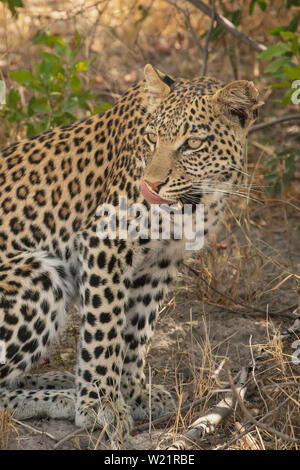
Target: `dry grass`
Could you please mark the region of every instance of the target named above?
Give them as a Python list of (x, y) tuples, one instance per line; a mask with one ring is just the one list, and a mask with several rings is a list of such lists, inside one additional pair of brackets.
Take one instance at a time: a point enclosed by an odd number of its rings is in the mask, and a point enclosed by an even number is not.
[(14, 435), (19, 436), (19, 433), (17, 428), (13, 422), (10, 412), (5, 409), (1, 409), (0, 412), (0, 450), (4, 450), (8, 448), (9, 439)]

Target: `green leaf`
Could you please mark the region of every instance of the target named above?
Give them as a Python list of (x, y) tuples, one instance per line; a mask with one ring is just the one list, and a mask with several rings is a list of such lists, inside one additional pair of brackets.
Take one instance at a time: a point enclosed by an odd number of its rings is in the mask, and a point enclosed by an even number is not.
[(33, 40), (33, 44), (38, 44), (47, 43), (47, 40), (49, 36), (48, 33), (44, 32), (40, 30), (38, 30), (35, 34)]
[(17, 17), (17, 13), (16, 8), (20, 7), (24, 7), (22, 0), (0, 0), (3, 3), (7, 3), (8, 7), (10, 10), (13, 16)]
[(297, 31), (300, 19), (300, 13), (296, 14), (291, 21), (288, 26), (289, 31), (296, 33), (296, 30)]
[(249, 14), (252, 15), (253, 13), (256, 2), (256, 0), (251, 0), (249, 7)]
[(67, 100), (62, 103), (61, 108), (64, 110), (70, 110), (74, 108), (79, 107), (80, 105), (79, 101), (78, 96), (73, 94), (68, 97)]
[(292, 89), (290, 90), (288, 90), (284, 95), (281, 100), (281, 103), (285, 105), (290, 104), (291, 102), (291, 98), (293, 94), (296, 91)]
[(291, 82), (287, 81), (283, 81), (281, 82), (272, 84), (272, 88), (278, 88), (291, 87)]
[(104, 112), (110, 109), (111, 109), (112, 105), (110, 103), (102, 101), (100, 101), (94, 108), (94, 114)]
[(295, 157), (294, 155), (291, 155), (285, 159), (285, 167), (288, 172), (292, 167), (294, 165)]
[(75, 37), (76, 41), (75, 48), (79, 48), (81, 44), (81, 37), (78, 31), (76, 29), (75, 32)]
[(261, 10), (264, 11), (266, 10), (267, 4), (266, 0), (251, 0), (249, 7), (249, 13), (251, 16), (254, 10), (255, 5), (258, 4)]
[(27, 131), (27, 135), (28, 137), (34, 135), (36, 135), (50, 128), (51, 126), (49, 117), (44, 117), (46, 118), (38, 122), (28, 122), (26, 123)]
[[(293, 53), (293, 54), (297, 55), (298, 51), (298, 35), (290, 31), (283, 31), (285, 32), (280, 32), (281, 37), (285, 40), (289, 42), (291, 49), (291, 50)], [(299, 15), (298, 21), (299, 23), (300, 13)]]
[(58, 55), (67, 57), (68, 58), (69, 58), (71, 54), (71, 50), (68, 44), (63, 43), (59, 42), (55, 42), (54, 45), (56, 51)]
[(18, 109), (18, 105), (19, 99), (20, 98), (19, 93), (17, 89), (12, 88), (9, 92), (7, 96), (7, 106), (8, 106), (16, 110)]
[(9, 76), (18, 83), (25, 87), (29, 85), (37, 79), (35, 77), (30, 71), (26, 70), (18, 70), (20, 71), (12, 72), (9, 75)]
[(281, 42), (277, 43), (277, 44), (270, 46), (264, 51), (258, 54), (258, 58), (265, 60), (270, 60), (274, 57), (280, 56), (281, 55), (287, 52), (291, 52), (291, 49), (289, 45), (285, 43)]
[(269, 34), (274, 35), (280, 35), (280, 33), (284, 31), (288, 31), (288, 27), (286, 26), (279, 26), (272, 28), (269, 32)]
[(239, 9), (235, 10), (231, 12), (228, 12), (227, 16), (226, 14), (225, 16), (229, 17), (229, 18), (231, 21), (235, 26), (239, 26), (241, 21), (242, 15), (242, 11)]
[(300, 79), (300, 65), (298, 65), (294, 67), (290, 66), (283, 67), (283, 69), (287, 77), (291, 80), (296, 80)]
[(57, 55), (50, 53), (41, 51), (41, 55), (44, 60), (48, 65), (50, 68), (52, 74), (55, 75), (59, 73), (59, 72), (63, 72), (63, 68), (61, 60)]
[(75, 72), (77, 73), (81, 73), (79, 72), (84, 71), (88, 69), (88, 62), (86, 61), (82, 61), (75, 64)]
[(70, 79), (70, 85), (72, 89), (76, 92), (80, 92), (82, 88), (82, 85), (80, 80), (76, 75), (72, 75)]
[(76, 56), (78, 54), (81, 43), (81, 37), (77, 30), (75, 32), (75, 46), (71, 53), (71, 57), (73, 60)]
[(259, 7), (260, 7), (262, 11), (265, 11), (267, 6), (267, 4), (266, 0), (258, 0)]
[(57, 77), (60, 73), (64, 74), (64, 71), (60, 58), (58, 57), (54, 54), (43, 52), (40, 53), (43, 58), (42, 62), (39, 64), (38, 68), (38, 72), (43, 82), (48, 86), (51, 80)]
[(292, 6), (300, 6), (300, 0), (287, 0), (286, 3), (287, 3), (287, 7), (288, 9)]
[(28, 113), (31, 115), (35, 113), (39, 113), (42, 114), (47, 113), (52, 110), (46, 97), (35, 98), (37, 97), (33, 97), (29, 100), (28, 107)]
[(49, 46), (49, 47), (53, 47), (56, 44), (61, 44), (63, 45), (64, 43), (61, 37), (57, 35), (52, 35), (47, 32), (43, 32), (39, 30), (38, 30), (34, 37), (33, 43), (36, 44), (45, 44)]
[(283, 31), (279, 33), (282, 38), (283, 39), (287, 41), (291, 39), (293, 40), (293, 39), (298, 36), (294, 33), (290, 31)]
[(264, 73), (272, 73), (276, 72), (285, 65), (289, 63), (289, 58), (287, 57), (283, 57), (272, 62), (265, 68)]

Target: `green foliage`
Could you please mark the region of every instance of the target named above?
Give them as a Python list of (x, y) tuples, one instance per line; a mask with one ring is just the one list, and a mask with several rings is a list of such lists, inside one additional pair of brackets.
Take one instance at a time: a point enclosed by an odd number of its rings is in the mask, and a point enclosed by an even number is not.
[[(272, 29), (269, 33), (274, 36), (278, 36), (280, 40), (275, 44), (270, 46), (258, 55), (261, 60), (270, 61), (269, 65), (264, 70), (272, 88), (288, 88), (282, 97), (280, 102), (281, 106), (300, 103), (300, 46), (299, 37), (297, 31), (300, 19), (300, 12), (295, 15), (287, 26), (279, 26)], [(268, 184), (266, 191), (267, 194), (273, 193), (277, 197), (281, 195), (283, 189), (289, 188), (291, 181), (295, 159), (295, 155), (300, 155), (300, 150), (289, 149), (282, 152), (278, 152), (268, 161), (267, 165), (271, 172), (264, 177)], [(291, 1), (286, 1), (286, 7), (296, 6), (300, 6), (300, 0), (295, 0)]]
[[(229, 20), (237, 27), (239, 26), (241, 21), (242, 15), (242, 10), (238, 9), (231, 11), (229, 10), (225, 11), (224, 15), (223, 16), (227, 18)], [(211, 36), (211, 40), (216, 40), (220, 37), (224, 30), (223, 29), (219, 24), (215, 24), (217, 25), (213, 28)], [(201, 39), (205, 37), (209, 31), (205, 31), (200, 37)]]
[[(266, 11), (267, 7), (272, 5), (272, 0), (251, 0), (249, 7), (249, 14), (252, 15), (254, 11), (255, 6), (258, 5), (262, 11)], [(300, 6), (300, 0), (285, 0), (284, 5), (287, 9), (289, 9), (293, 6)]]
[(283, 188), (287, 189), (291, 186), (291, 181), (292, 173), (296, 155), (300, 155), (300, 150), (290, 149), (275, 154), (268, 160), (267, 165), (272, 173), (264, 176), (264, 179), (268, 184), (265, 191), (266, 195), (269, 195), (273, 192), (276, 197), (280, 196)]
[(26, 105), (20, 104), (20, 96), (18, 88), (11, 87), (7, 95), (6, 106), (0, 116), (7, 121), (21, 123), (26, 126), (28, 136), (41, 132), (51, 127), (66, 124), (77, 119), (76, 112), (80, 108), (90, 115), (107, 110), (111, 106), (104, 102), (97, 106), (93, 106), (92, 102), (95, 97), (91, 93), (90, 89), (84, 87), (81, 76), (88, 71), (92, 61), (78, 61), (77, 57), (80, 49), (81, 39), (79, 33), (75, 31), (75, 43), (73, 47), (63, 41), (61, 37), (39, 32), (34, 36), (34, 44), (42, 44), (47, 50), (41, 50), (41, 61), (34, 64), (33, 71), (22, 69), (9, 74), (12, 79), (26, 89), (30, 97)]
[(265, 11), (267, 7), (267, 1), (265, 0), (251, 0), (249, 7), (249, 14), (252, 15), (254, 10), (255, 5), (257, 4), (263, 12), (264, 11)]
[[(299, 36), (294, 31), (283, 30), (283, 28), (292, 28), (293, 30), (295, 25), (290, 23), (288, 27), (278, 27), (276, 32), (271, 29), (271, 34), (278, 34), (282, 40), (275, 44), (270, 46), (264, 51), (259, 54), (258, 57), (263, 60), (272, 61), (266, 68), (264, 71), (268, 75), (271, 82), (271, 87), (276, 88), (288, 88), (288, 90), (283, 97), (281, 101), (283, 105), (292, 103), (299, 104), (298, 97), (300, 94), (300, 71), (300, 66), (299, 62), (300, 56), (300, 49)], [(297, 18), (298, 23), (300, 19), (300, 13), (293, 18)]]
[(2, 3), (7, 4), (7, 5), (13, 16), (17, 17), (17, 12), (16, 8), (23, 7), (24, 7), (22, 0), (0, 0)]
[(143, 23), (144, 20), (148, 17), (150, 9), (149, 7), (146, 7), (140, 4), (137, 8), (141, 16), (140, 17), (135, 23), (135, 26), (139, 25), (139, 24)]

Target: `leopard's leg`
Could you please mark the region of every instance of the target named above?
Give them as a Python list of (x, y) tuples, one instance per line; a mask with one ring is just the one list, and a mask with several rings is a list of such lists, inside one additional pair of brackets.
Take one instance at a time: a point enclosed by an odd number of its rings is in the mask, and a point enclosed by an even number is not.
[(124, 341), (122, 337), (122, 330), (125, 322), (124, 303), (126, 297), (127, 285), (125, 273), (131, 270), (132, 256), (132, 250), (123, 243), (116, 240), (102, 240), (93, 232), (84, 232), (83, 236), (78, 241), (78, 250), (81, 263), (80, 286), (80, 306), (81, 318), (80, 345), (76, 381), (76, 424), (81, 427), (88, 427), (99, 426), (103, 427), (117, 439), (126, 437), (130, 431), (132, 421), (129, 408), (125, 404), (120, 388), (121, 375), (124, 356)]
[(35, 253), (21, 253), (0, 266), (0, 339), (2, 347), (0, 370), (0, 408), (4, 407), (12, 410), (16, 418), (21, 419), (40, 416), (67, 418), (74, 418), (75, 411), (74, 394), (71, 390), (56, 391), (24, 390), (18, 387), (18, 381), (22, 383), (22, 377), (46, 352), (50, 344), (56, 339), (58, 332), (64, 323), (66, 315), (66, 306), (70, 298), (72, 288), (72, 284), (60, 260), (41, 252)]
[[(147, 350), (155, 325), (160, 304), (163, 300), (168, 289), (176, 273), (176, 269), (172, 260), (166, 259), (161, 259), (156, 262), (148, 263), (143, 263), (143, 267), (136, 273), (133, 279), (129, 293), (129, 297), (125, 308), (126, 314), (126, 327), (124, 330), (124, 338), (126, 346), (125, 357), (122, 373), (121, 389), (126, 402), (130, 405), (132, 416), (135, 420), (143, 419), (149, 416), (149, 391), (144, 372), (145, 357)], [(159, 385), (152, 385), (151, 390), (151, 414), (153, 418), (157, 417), (164, 413), (175, 410), (175, 403), (170, 393)]]

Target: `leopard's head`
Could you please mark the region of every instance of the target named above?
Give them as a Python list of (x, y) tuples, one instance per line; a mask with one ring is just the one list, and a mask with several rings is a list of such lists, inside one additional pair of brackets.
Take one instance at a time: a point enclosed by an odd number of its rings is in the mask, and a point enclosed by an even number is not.
[(252, 82), (240, 80), (225, 85), (216, 80), (203, 77), (190, 81), (186, 80), (176, 81), (147, 65), (145, 69), (145, 84), (144, 97), (147, 109), (152, 114), (144, 132), (144, 146), (145, 168), (141, 183), (141, 191), (146, 200), (151, 203), (198, 203), (206, 195), (218, 191), (228, 195), (236, 183), (239, 175), (242, 171), (246, 138), (249, 128), (257, 117), (257, 109), (262, 103), (258, 101), (258, 92)]

